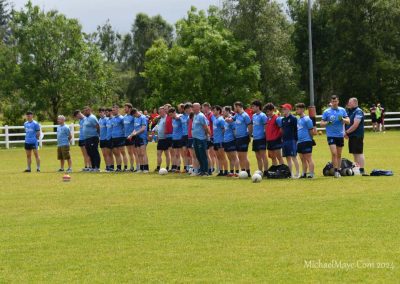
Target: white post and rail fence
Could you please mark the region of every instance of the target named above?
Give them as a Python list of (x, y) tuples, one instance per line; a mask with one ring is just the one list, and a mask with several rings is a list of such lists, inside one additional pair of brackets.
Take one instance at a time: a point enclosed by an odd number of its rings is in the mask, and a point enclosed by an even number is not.
[[(8, 149), (15, 145), (23, 145), (25, 141), (25, 133), (23, 132), (24, 126), (10, 126), (6, 125), (0, 127), (0, 148), (4, 148)], [(58, 126), (56, 125), (41, 125), (43, 136), (39, 141), (39, 146), (42, 147), (46, 144), (52, 144), (54, 145), (57, 141), (56, 137), (57, 133), (53, 130)], [(384, 121), (386, 129), (396, 128), (400, 128), (400, 112), (386, 112)], [(79, 139), (79, 124), (70, 124), (69, 126), (73, 137), (72, 142), (74, 146)], [(372, 129), (372, 123), (369, 114), (366, 114), (365, 125), (365, 129)], [(317, 124), (319, 127), (321, 116), (320, 114), (317, 118)], [(318, 127), (318, 131), (323, 131), (326, 129)], [(13, 130), (18, 130), (22, 132), (16, 133), (15, 134)]]

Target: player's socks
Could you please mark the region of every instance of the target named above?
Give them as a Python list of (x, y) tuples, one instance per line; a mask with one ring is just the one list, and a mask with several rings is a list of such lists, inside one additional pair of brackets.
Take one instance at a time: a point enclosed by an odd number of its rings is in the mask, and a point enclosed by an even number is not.
[(160, 166), (157, 166), (157, 168), (155, 168), (159, 171), (160, 170)]
[(117, 170), (121, 170), (122, 166), (121, 168), (121, 165), (117, 165)]
[(127, 171), (127, 165), (124, 165), (124, 170)]
[(268, 171), (264, 171), (264, 176), (266, 177), (268, 175)]
[(250, 169), (246, 170), (246, 171), (249, 177), (250, 175), (251, 177)]
[(227, 176), (228, 174), (228, 170), (225, 170), (224, 172), (224, 176)]
[(167, 165), (166, 170), (169, 171), (169, 166), (168, 167)]
[(180, 168), (181, 170), (180, 166), (177, 166), (177, 171), (180, 172)]
[(239, 170), (236, 170), (235, 173), (238, 174), (239, 174)]

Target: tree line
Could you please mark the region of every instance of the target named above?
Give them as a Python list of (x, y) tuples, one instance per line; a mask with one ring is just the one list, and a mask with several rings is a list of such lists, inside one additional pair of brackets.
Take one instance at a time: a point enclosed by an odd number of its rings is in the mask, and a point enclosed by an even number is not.
[[(224, 0), (221, 7), (212, 6), (206, 11), (199, 11), (193, 6), (183, 18), (173, 25), (167, 22), (159, 15), (152, 17), (142, 13), (136, 15), (129, 33), (119, 34), (109, 21), (98, 27), (96, 32), (88, 34), (83, 32), (78, 20), (69, 18), (57, 11), (44, 11), (29, 1), (22, 10), (14, 10), (8, 0), (0, 0), (0, 109), (4, 123), (16, 124), (27, 109), (35, 111), (41, 118), (55, 121), (59, 113), (67, 114), (84, 105), (101, 106), (128, 101), (141, 108), (152, 108), (166, 102), (176, 103), (197, 100), (224, 105), (239, 100), (247, 103), (256, 98), (265, 101), (296, 103), (300, 101), (308, 103), (308, 59), (307, 0), (288, 0), (287, 5), (283, 6), (274, 0)], [(323, 109), (331, 95), (339, 95), (344, 101), (355, 95), (365, 106), (380, 101), (388, 110), (398, 110), (400, 103), (400, 2), (396, 0), (315, 0), (312, 9), (316, 105), (318, 110)]]

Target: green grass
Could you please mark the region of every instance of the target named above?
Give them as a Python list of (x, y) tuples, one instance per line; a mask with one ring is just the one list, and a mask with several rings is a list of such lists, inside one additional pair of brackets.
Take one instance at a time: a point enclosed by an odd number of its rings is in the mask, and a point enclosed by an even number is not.
[[(24, 150), (20, 149), (0, 150), (0, 177), (2, 186), (0, 192), (0, 282), (241, 282), (348, 283), (352, 282), (395, 283), (400, 279), (400, 210), (399, 176), (378, 178), (370, 177), (349, 177), (338, 180), (322, 177), (320, 173), (329, 156), (324, 136), (319, 136), (315, 153), (318, 176), (316, 180), (293, 180), (275, 181), (265, 180), (258, 185), (247, 181), (212, 178), (191, 178), (184, 176), (169, 176), (122, 174), (95, 174), (73, 173), (71, 183), (63, 183), (60, 174), (54, 172), (58, 167), (55, 147), (41, 149), (43, 173), (22, 174), (25, 164)], [(398, 173), (400, 168), (400, 132), (389, 132), (385, 134), (369, 134), (366, 138), (367, 168), (389, 168)], [(395, 268), (382, 269), (374, 268), (330, 269), (306, 268), (304, 262), (309, 260), (325, 262), (360, 263), (391, 263)], [(78, 148), (73, 147), (74, 170), (78, 170), (82, 163)], [(151, 165), (155, 162), (155, 147), (150, 145)], [(256, 164), (251, 152), (252, 165)]]

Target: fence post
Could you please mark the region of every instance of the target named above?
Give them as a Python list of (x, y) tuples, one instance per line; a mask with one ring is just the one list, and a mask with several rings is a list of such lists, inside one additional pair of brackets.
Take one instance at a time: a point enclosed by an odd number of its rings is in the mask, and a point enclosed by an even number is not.
[(9, 141), (9, 126), (7, 125), (5, 125), (5, 141), (6, 149), (9, 149), (10, 144)]
[(74, 146), (75, 144), (75, 130), (74, 123), (73, 123), (71, 124), (70, 125), (70, 130), (72, 138), (71, 144)]

